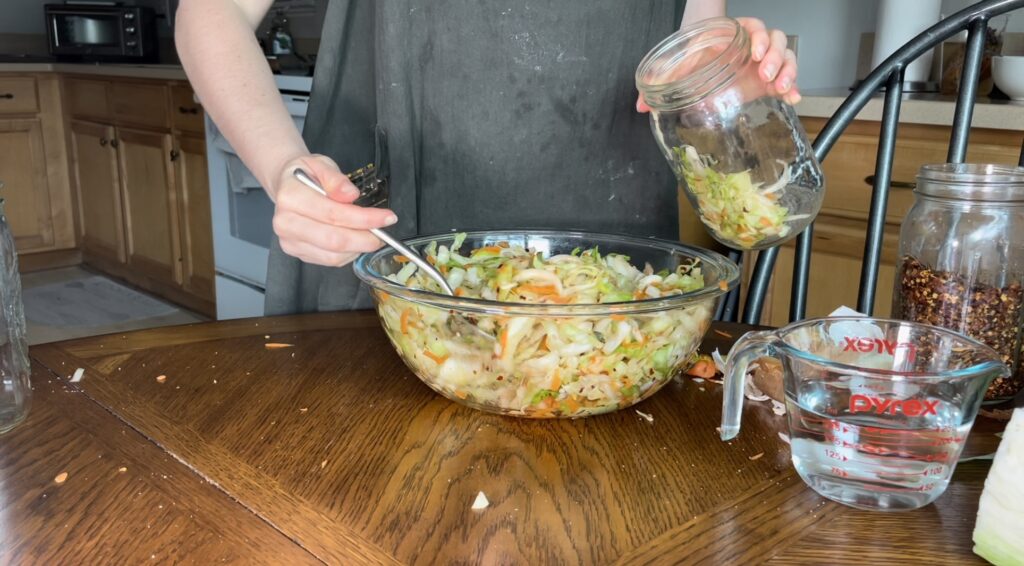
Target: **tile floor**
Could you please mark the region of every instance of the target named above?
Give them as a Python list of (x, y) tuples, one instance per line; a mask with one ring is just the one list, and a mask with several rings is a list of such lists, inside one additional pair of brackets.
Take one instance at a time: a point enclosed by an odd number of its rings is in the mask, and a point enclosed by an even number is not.
[(31, 345), (84, 337), (156, 327), (186, 324), (207, 320), (201, 316), (131, 288), (112, 279), (78, 267), (22, 274), (23, 298), (27, 322), (28, 340)]

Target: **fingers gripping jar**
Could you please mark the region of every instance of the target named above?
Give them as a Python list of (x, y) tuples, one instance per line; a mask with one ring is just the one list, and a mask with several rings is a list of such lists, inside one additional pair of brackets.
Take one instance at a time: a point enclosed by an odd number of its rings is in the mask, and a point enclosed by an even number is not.
[(735, 19), (713, 18), (680, 30), (657, 45), (642, 61), (636, 73), (636, 84), (651, 109), (650, 118), (654, 136), (679, 181), (679, 185), (709, 232), (718, 241), (730, 247), (743, 250), (762, 249), (778, 245), (796, 236), (812, 221), (821, 207), (824, 191), (824, 177), (803, 128), (793, 108), (768, 92), (766, 82), (758, 76), (758, 64), (751, 59), (749, 35)]
[(1023, 345), (1021, 327), (1024, 316), (1024, 168), (986, 164), (942, 164), (923, 166), (918, 174), (914, 205), (902, 222), (892, 315), (902, 319), (951, 329), (981, 341), (998, 352), (1003, 362), (1014, 371), (1009, 377), (995, 379), (990, 385), (985, 398), (990, 401), (1009, 399), (1024, 389), (1024, 367), (1021, 363)]

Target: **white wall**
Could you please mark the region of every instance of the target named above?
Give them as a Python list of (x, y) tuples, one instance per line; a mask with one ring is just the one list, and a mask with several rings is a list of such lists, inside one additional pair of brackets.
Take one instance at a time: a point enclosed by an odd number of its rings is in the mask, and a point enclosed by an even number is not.
[[(728, 0), (727, 4), (730, 17), (751, 16), (760, 18), (770, 26), (798, 36), (798, 63), (800, 67), (798, 83), (802, 90), (845, 88), (851, 86), (856, 78), (858, 51), (861, 33), (873, 33), (875, 27), (877, 0)], [(1019, 10), (991, 21), (990, 26), (1010, 32), (1024, 32), (1024, 10)], [(942, 11), (947, 16), (976, 2), (976, 0), (943, 0)]]
[(0, 15), (0, 33), (39, 34), (45, 34), (43, 6), (48, 3), (54, 3), (54, 0), (0, 0), (2, 15)]
[(788, 35), (798, 35), (798, 56), (799, 74), (797, 82), (803, 91), (830, 88), (845, 88), (851, 86), (856, 78), (858, 49), (862, 33), (873, 32), (875, 25), (876, 1), (869, 0), (727, 0), (728, 12), (731, 17), (748, 16), (757, 17), (765, 21), (769, 27), (781, 29)]
[[(1006, 23), (1006, 32), (1024, 32), (1024, 10), (1018, 10), (994, 19), (990, 22), (990, 26), (1001, 30)], [(942, 5), (943, 16), (948, 16), (972, 4), (976, 3), (976, 0), (943, 0)]]

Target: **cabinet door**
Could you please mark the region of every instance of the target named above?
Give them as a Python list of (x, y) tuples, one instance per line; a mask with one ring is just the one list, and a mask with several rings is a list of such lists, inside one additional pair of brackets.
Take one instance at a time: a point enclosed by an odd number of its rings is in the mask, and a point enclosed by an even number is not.
[[(826, 316), (841, 304), (856, 309), (859, 288), (866, 224), (860, 221), (819, 215), (815, 227), (808, 283), (806, 318)], [(782, 326), (788, 323), (790, 297), (795, 246), (791, 243), (781, 247), (772, 281), (772, 288), (767, 297), (763, 323), (774, 326)], [(874, 304), (874, 316), (886, 317), (890, 315), (894, 284), (896, 253), (898, 245), (898, 227), (886, 226), (883, 236), (883, 244)]]
[(112, 126), (72, 120), (71, 126), (73, 169), (78, 188), (79, 216), (82, 233), (82, 247), (85, 254), (120, 263), (126, 262), (121, 195), (116, 151), (113, 144), (114, 130)]
[(41, 122), (37, 119), (0, 120), (0, 183), (4, 184), (0, 190), (0, 195), (5, 201), (5, 212), (19, 252), (43, 249), (53, 244), (53, 227)]
[(171, 139), (170, 134), (119, 128), (117, 132), (117, 147), (124, 204), (128, 262), (132, 272), (164, 282), (182, 283), (179, 259), (178, 218), (174, 194), (170, 157)]
[(175, 165), (174, 172), (180, 216), (180, 227), (182, 250), (183, 285), (186, 290), (206, 300), (214, 301), (214, 265), (209, 188), (205, 143), (202, 137), (182, 135), (178, 138), (172, 159)]

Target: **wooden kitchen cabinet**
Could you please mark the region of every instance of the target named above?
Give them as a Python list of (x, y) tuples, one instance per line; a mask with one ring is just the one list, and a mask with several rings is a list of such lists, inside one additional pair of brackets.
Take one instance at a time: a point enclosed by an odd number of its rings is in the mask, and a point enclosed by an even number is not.
[(83, 253), (87, 261), (91, 258), (97, 258), (111, 262), (124, 264), (127, 260), (122, 215), (122, 204), (117, 154), (114, 143), (115, 135), (113, 126), (73, 120), (71, 124), (72, 154), (75, 165), (76, 184), (79, 188), (79, 211)]
[[(0, 74), (0, 198), (5, 199), (5, 211), (19, 255), (52, 253), (59, 250), (65, 253), (72, 251), (76, 244), (71, 189), (67, 166), (67, 144), (60, 99), (59, 81), (54, 77), (30, 74)], [(23, 259), (22, 264), (32, 263)]]
[[(872, 185), (867, 180), (874, 172), (880, 126), (878, 122), (855, 121), (840, 138), (822, 164), (827, 184), (823, 207), (815, 223), (807, 298), (807, 318), (826, 315), (840, 305), (856, 306)], [(913, 191), (907, 185), (915, 182), (920, 165), (946, 162), (950, 127), (901, 123), (899, 128), (883, 240), (874, 315), (890, 316), (897, 257), (900, 225), (913, 203)], [(1021, 147), (1021, 132), (976, 128), (971, 131), (967, 162), (1016, 165)], [(766, 299), (762, 322), (775, 326), (787, 324), (795, 242), (782, 246)], [(825, 119), (802, 118), (812, 140), (824, 125)], [(745, 270), (749, 275), (753, 261), (746, 261)]]
[(212, 225), (205, 141), (201, 136), (181, 135), (172, 154), (172, 159), (178, 200), (182, 253), (182, 284), (187, 291), (212, 302), (215, 294), (215, 276), (213, 250)]
[(123, 199), (128, 266), (140, 274), (155, 279), (181, 283), (177, 221), (176, 196), (170, 166), (171, 134), (123, 128), (118, 128), (116, 140)]
[(41, 123), (38, 119), (0, 120), (0, 198), (5, 199), (5, 213), (18, 250), (44, 248), (53, 243), (53, 221), (50, 211), (50, 202), (47, 182)]
[[(203, 314), (215, 315), (214, 269), (211, 220), (202, 112), (187, 84), (152, 81), (112, 79), (104, 80), (69, 78), (66, 90), (73, 119), (75, 162), (81, 202), (84, 260), (91, 266)], [(101, 96), (110, 113), (106, 121), (93, 118), (105, 109), (96, 107)]]

